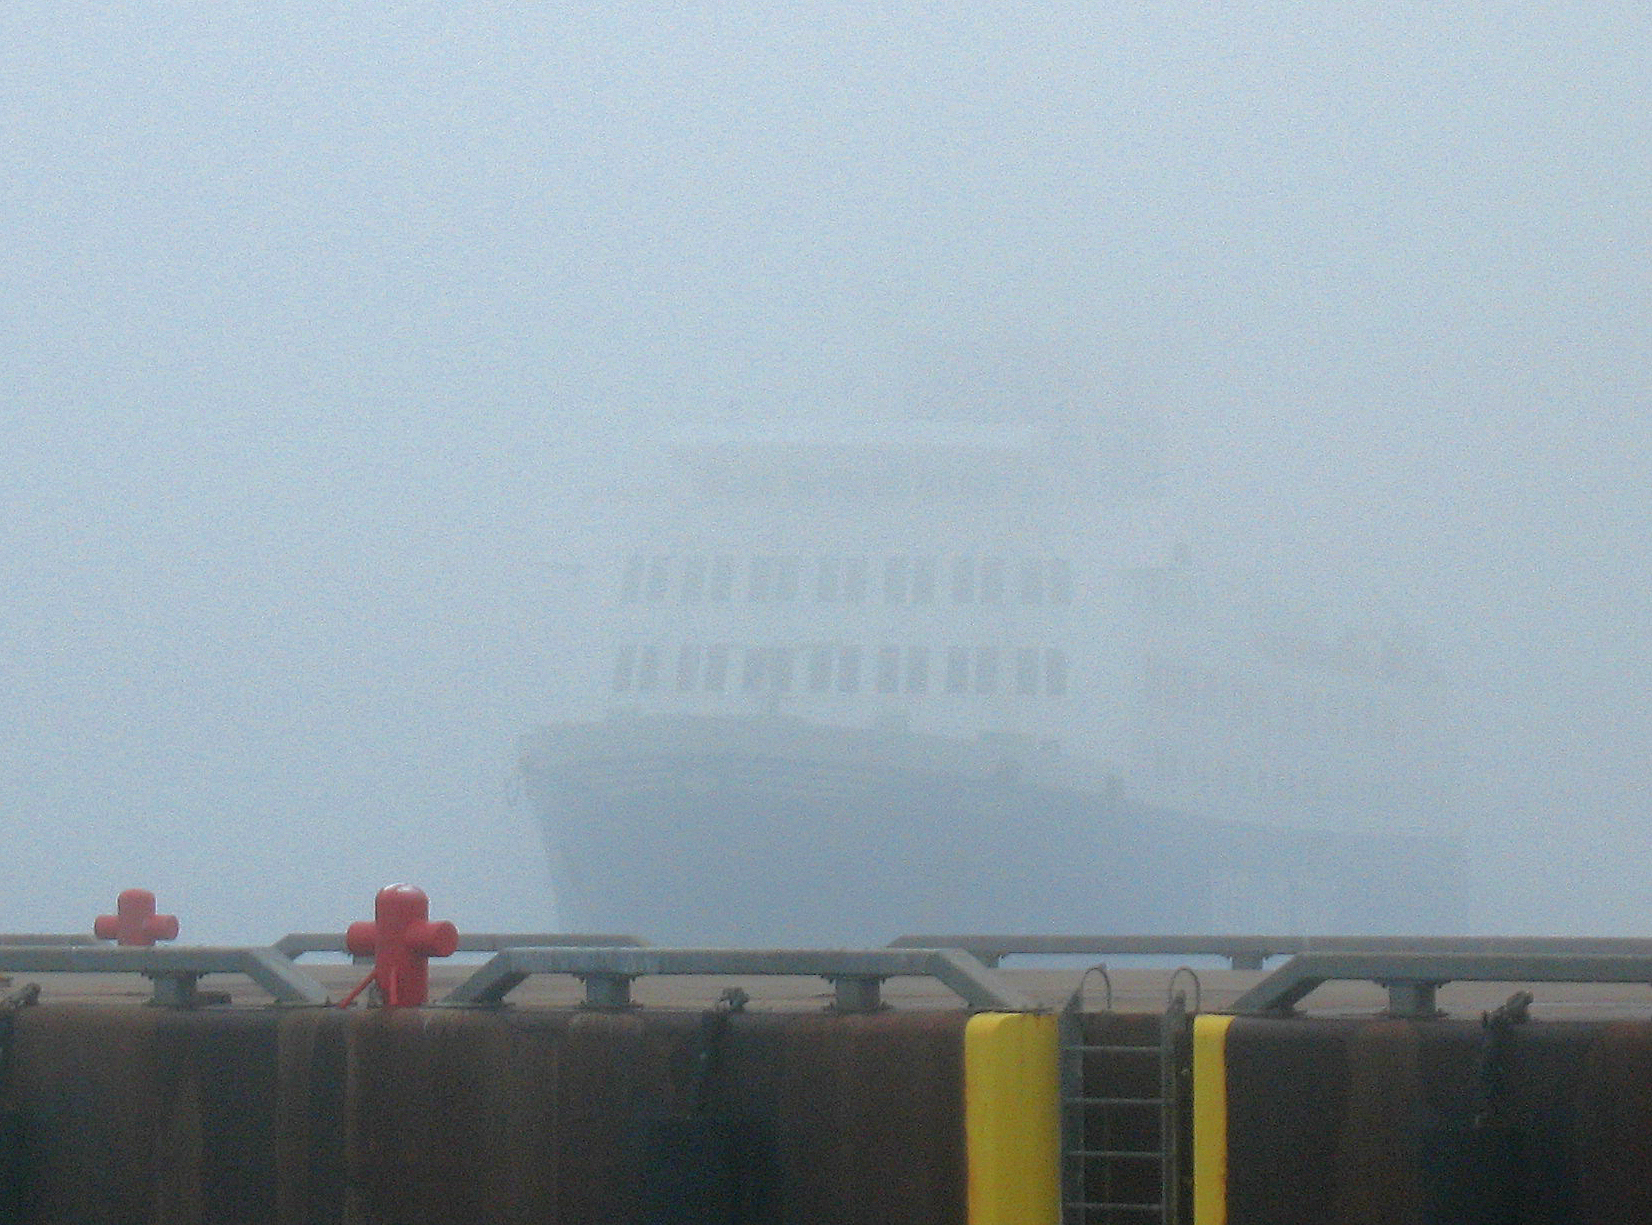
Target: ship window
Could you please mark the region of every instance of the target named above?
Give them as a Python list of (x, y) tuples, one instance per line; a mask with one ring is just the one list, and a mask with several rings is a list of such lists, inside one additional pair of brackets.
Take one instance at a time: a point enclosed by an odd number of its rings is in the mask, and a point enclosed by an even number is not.
[(752, 559), (750, 566), (748, 596), (751, 601), (758, 602), (766, 601), (770, 598), (773, 586), (773, 558), (768, 556), (757, 556)]
[(837, 690), (843, 693), (854, 693), (859, 692), (862, 654), (859, 646), (844, 646), (838, 650), (838, 663)]
[(982, 694), (990, 694), (995, 692), (997, 687), (998, 659), (998, 650), (993, 647), (981, 647), (975, 653), (975, 692)]
[(909, 578), (909, 558), (902, 556), (891, 556), (886, 559), (884, 570), (884, 603), (901, 604), (906, 603)]
[(970, 656), (967, 648), (953, 647), (948, 649), (945, 683), (946, 691), (950, 694), (965, 693), (968, 688), (970, 665)]
[(636, 658), (636, 648), (630, 644), (617, 648), (612, 679), (612, 689), (616, 692), (625, 692), (631, 688)]
[(843, 558), (841, 574), (842, 580), (841, 592), (843, 601), (852, 604), (860, 604), (865, 596), (867, 576), (866, 560), (860, 557)]
[(729, 646), (719, 644), (707, 647), (705, 652), (703, 688), (709, 692), (721, 692), (725, 690), (729, 658)]
[(910, 598), (913, 604), (927, 604), (933, 602), (935, 587), (935, 563), (933, 558), (916, 558), (912, 563)]
[(838, 561), (834, 558), (820, 558), (817, 563), (816, 580), (816, 601), (829, 603), (838, 600), (839, 587)]
[(709, 578), (709, 599), (715, 602), (727, 602), (731, 599), (733, 582), (733, 560), (727, 556), (720, 555), (712, 559)]
[(1020, 563), (1020, 598), (1023, 604), (1040, 605), (1044, 602), (1045, 594), (1044, 569), (1043, 562), (1039, 559), (1026, 559)]
[(681, 588), (681, 597), (684, 602), (699, 602), (703, 595), (706, 566), (706, 560), (703, 556), (695, 555), (684, 559)]
[(639, 691), (652, 691), (657, 687), (659, 655), (657, 647), (645, 646), (639, 649), (637, 659), (637, 671), (636, 686)]
[(770, 687), (773, 691), (789, 693), (793, 687), (793, 657), (791, 649), (782, 647), (771, 648), (769, 665), (770, 677)]
[(1067, 691), (1067, 658), (1063, 649), (1051, 648), (1044, 651), (1044, 673), (1045, 693), (1052, 695), (1064, 695)]
[(683, 644), (679, 650), (676, 675), (676, 688), (682, 692), (692, 692), (697, 686), (699, 677), (701, 652), (698, 644)]
[(898, 693), (900, 676), (900, 648), (896, 646), (882, 646), (878, 652), (877, 692), (884, 694)]
[(976, 592), (974, 558), (966, 556), (960, 556), (953, 559), (952, 568), (952, 598), (955, 603), (974, 603)]
[(1049, 602), (1053, 604), (1069, 604), (1072, 598), (1072, 575), (1070, 562), (1063, 558), (1049, 559), (1047, 575), (1047, 588)]
[(657, 556), (650, 559), (647, 574), (646, 596), (650, 600), (662, 600), (666, 593), (669, 572), (668, 568), (669, 558), (665, 556)]
[(911, 646), (907, 648), (906, 673), (906, 692), (920, 694), (926, 692), (928, 683), (928, 648), (923, 646)]
[(791, 601), (797, 598), (799, 582), (799, 565), (796, 557), (781, 557), (775, 559), (774, 578), (774, 598), (779, 601)]
[(741, 687), (744, 692), (756, 692), (763, 688), (767, 670), (768, 652), (761, 648), (746, 648), (743, 654), (743, 663), (741, 679)]
[(982, 603), (992, 604), (1001, 603), (1004, 595), (1004, 564), (1002, 559), (990, 557), (982, 559), (979, 571), (979, 598)]
[(809, 654), (809, 675), (808, 686), (810, 691), (816, 693), (826, 692), (830, 686), (834, 656), (834, 649), (830, 646), (820, 645), (811, 648)]
[(645, 567), (645, 559), (640, 555), (632, 555), (628, 561), (622, 578), (620, 595), (621, 601), (632, 602), (639, 598)]
[(1038, 689), (1038, 651), (1033, 648), (1021, 648), (1016, 651), (1015, 668), (1015, 678), (1016, 692), (1021, 695), (1035, 695)]

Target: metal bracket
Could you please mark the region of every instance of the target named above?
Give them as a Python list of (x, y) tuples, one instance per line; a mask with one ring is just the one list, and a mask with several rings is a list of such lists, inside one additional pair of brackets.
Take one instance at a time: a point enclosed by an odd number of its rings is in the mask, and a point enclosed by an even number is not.
[(834, 1010), (845, 1013), (862, 1013), (878, 1011), (883, 1007), (881, 1000), (882, 979), (878, 977), (847, 976), (828, 976), (834, 988)]
[(153, 992), (149, 1002), (151, 1006), (181, 1009), (192, 1009), (210, 1005), (221, 1005), (229, 1002), (230, 997), (227, 992), (215, 991), (202, 992), (198, 988), (199, 974), (185, 972), (151, 972), (143, 975), (153, 983)]
[(1389, 999), (1388, 1015), (1399, 1018), (1429, 1019), (1444, 1015), (1437, 1006), (1437, 992), (1442, 983), (1416, 980), (1379, 980), (1379, 985), (1387, 990)]
[(592, 973), (580, 976), (585, 989), (584, 1007), (596, 1009), (622, 1009), (635, 1007), (631, 997), (632, 975)]

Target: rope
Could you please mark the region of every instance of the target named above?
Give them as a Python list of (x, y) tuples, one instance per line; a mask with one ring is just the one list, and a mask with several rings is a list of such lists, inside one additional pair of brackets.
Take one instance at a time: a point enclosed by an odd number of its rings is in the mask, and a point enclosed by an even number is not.
[(339, 1008), (347, 1008), (366, 987), (375, 979), (377, 973), (376, 966), (335, 1006)]

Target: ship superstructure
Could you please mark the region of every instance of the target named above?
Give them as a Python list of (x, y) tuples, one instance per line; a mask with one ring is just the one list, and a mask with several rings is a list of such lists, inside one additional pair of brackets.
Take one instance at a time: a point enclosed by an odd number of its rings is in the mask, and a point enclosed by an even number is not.
[[(632, 471), (619, 520), (633, 542), (585, 570), (588, 623), (599, 630), (587, 655), (584, 711), (525, 743), (525, 778), (546, 819), (568, 918), (663, 939), (891, 938), (899, 928), (978, 926), (1184, 926), (1209, 922), (1381, 925), (1348, 904), (1388, 854), (1425, 860), (1434, 850), (1404, 834), (1404, 710), (1423, 666), (1391, 646), (1347, 637), (1328, 651), (1217, 600), (1168, 520), (1148, 450), (1066, 427), (981, 430), (947, 425), (824, 438), (705, 438), (668, 447), (661, 463)], [(1288, 889), (1269, 872), (1295, 848), (1300, 863), (1324, 869)]]
[(1167, 563), (1163, 529), (1152, 520), (1150, 500), (1070, 447), (1061, 455), (1059, 438), (1028, 430), (834, 443), (712, 443), (676, 451), (648, 546), (613, 560), (610, 622), (616, 635), (606, 684), (617, 706), (710, 714), (780, 711), (852, 727), (896, 718), (921, 731), (972, 736), (982, 731), (1056, 739), (1071, 730), (1077, 697), (1087, 694), (1085, 723), (1092, 737), (1120, 744), (1129, 724), (1122, 699), (1131, 686), (1127, 592), (1117, 578)]

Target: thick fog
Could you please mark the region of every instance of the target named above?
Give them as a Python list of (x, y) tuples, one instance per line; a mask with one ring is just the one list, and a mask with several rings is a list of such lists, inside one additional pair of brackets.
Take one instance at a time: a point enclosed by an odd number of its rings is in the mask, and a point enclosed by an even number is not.
[(1324, 619), (1401, 618), (1426, 638), (1468, 705), (1464, 792), (1450, 803), (1470, 842), (1472, 927), (1488, 931), (1646, 931), (1652, 502), (1651, 28), (1640, 5), (1313, 3), (594, 5), (225, 3), (75, 7), (16, 0), (1, 12), (0, 446), (3, 450), (0, 798), (8, 884), (0, 930), (84, 930), (125, 885), (151, 886), (196, 941), (259, 939), (366, 918), (377, 885), (410, 878), (463, 928), (543, 928), (558, 921), (533, 814), (512, 796), (516, 736), (567, 712), (572, 682), (568, 594), (602, 474), (650, 439), (695, 428), (828, 431), (905, 421), (1153, 420), (1194, 557)]

